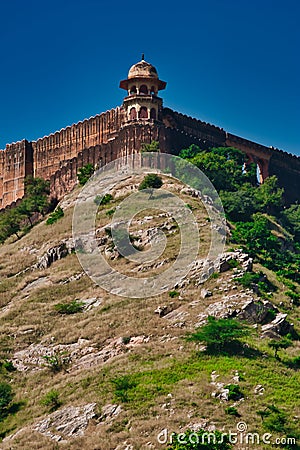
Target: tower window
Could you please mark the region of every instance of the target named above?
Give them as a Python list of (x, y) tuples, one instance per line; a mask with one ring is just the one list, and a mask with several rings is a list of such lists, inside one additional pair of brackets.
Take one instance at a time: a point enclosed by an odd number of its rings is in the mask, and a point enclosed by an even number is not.
[(140, 108), (139, 114), (139, 118), (143, 119), (147, 119), (148, 117), (148, 113), (147, 108), (143, 106), (143, 107)]
[(130, 89), (130, 95), (133, 95), (137, 93), (137, 91), (136, 86), (132, 86)]
[(130, 120), (135, 120), (137, 118), (137, 114), (135, 106), (134, 108), (133, 106), (130, 110)]
[(153, 86), (152, 86), (150, 91), (151, 95), (156, 95), (155, 87)]
[(152, 119), (156, 119), (156, 109), (155, 108), (151, 108), (150, 113), (150, 118)]
[(148, 89), (146, 85), (141, 85), (139, 91), (140, 95), (141, 94), (147, 95), (148, 93)]

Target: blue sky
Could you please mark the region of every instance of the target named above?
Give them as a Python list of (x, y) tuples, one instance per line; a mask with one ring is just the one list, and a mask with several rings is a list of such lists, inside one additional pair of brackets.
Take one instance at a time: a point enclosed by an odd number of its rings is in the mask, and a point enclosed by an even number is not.
[(270, 145), (300, 155), (300, 2), (296, 0), (255, 0), (165, 1), (159, 2), (135, 1), (69, 0), (59, 1), (15, 0), (0, 2), (0, 149), (7, 143), (23, 139), (34, 140), (76, 122), (121, 104), (125, 93), (118, 86), (121, 79), (126, 78), (129, 67), (140, 59), (141, 53), (145, 52), (145, 59), (157, 67), (160, 78), (168, 82), (167, 89), (162, 94), (166, 106), (219, 126), (228, 131), (266, 145)]

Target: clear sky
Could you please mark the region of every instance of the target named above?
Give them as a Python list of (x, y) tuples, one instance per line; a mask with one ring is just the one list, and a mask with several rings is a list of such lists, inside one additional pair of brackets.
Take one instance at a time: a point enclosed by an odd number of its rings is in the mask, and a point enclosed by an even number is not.
[(145, 52), (145, 59), (156, 66), (161, 79), (167, 81), (167, 89), (163, 91), (164, 105), (221, 127), (230, 132), (266, 145), (272, 145), (300, 156), (300, 0), (241, 0), (155, 1), (83, 0), (0, 0), (0, 148), (4, 148), (5, 144), (23, 139), (33, 140), (121, 104), (125, 93), (118, 86), (121, 79), (126, 78), (129, 67), (141, 59), (141, 53)]

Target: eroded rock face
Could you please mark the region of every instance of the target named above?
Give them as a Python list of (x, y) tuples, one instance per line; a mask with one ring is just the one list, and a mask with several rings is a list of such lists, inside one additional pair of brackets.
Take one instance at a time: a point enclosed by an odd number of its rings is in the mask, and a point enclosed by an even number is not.
[(52, 263), (65, 257), (69, 254), (69, 251), (65, 242), (64, 242), (53, 248), (48, 249), (46, 253), (39, 258), (37, 262), (34, 266), (31, 267), (34, 269), (45, 269), (51, 266)]
[(201, 284), (205, 281), (214, 273), (222, 273), (227, 271), (235, 266), (234, 260), (238, 268), (239, 275), (252, 270), (253, 264), (253, 259), (249, 255), (245, 253), (244, 254), (242, 250), (238, 249), (232, 252), (227, 252), (220, 255), (214, 260), (200, 259), (196, 260), (190, 265), (188, 274), (179, 281), (175, 287), (176, 288), (181, 288), (188, 285), (191, 281), (197, 286)]
[(287, 318), (287, 314), (282, 313), (278, 313), (273, 321), (262, 326), (262, 333), (261, 337), (264, 338), (274, 338), (285, 335), (289, 333), (293, 333), (294, 329), (293, 324), (291, 324), (286, 320)]
[(70, 344), (47, 345), (43, 344), (32, 344), (26, 349), (16, 352), (11, 360), (15, 368), (20, 371), (36, 371), (45, 369), (46, 363), (44, 356), (62, 355), (62, 357), (67, 359), (68, 367), (68, 371), (72, 371), (89, 368), (103, 363), (137, 346), (149, 342), (149, 337), (143, 336), (133, 336), (125, 344), (122, 337), (118, 338), (112, 340), (100, 350), (88, 340), (84, 339), (79, 339), (76, 343)]
[(78, 407), (70, 406), (59, 410), (53, 413), (44, 419), (33, 425), (32, 429), (56, 441), (60, 441), (64, 438), (77, 437), (83, 436), (90, 420), (96, 416), (95, 407), (96, 409), (96, 403), (91, 403)]
[(196, 326), (200, 326), (207, 322), (206, 321), (208, 316), (212, 316), (218, 318), (231, 318), (236, 317), (240, 319), (245, 320), (250, 323), (261, 323), (264, 321), (271, 310), (278, 311), (276, 307), (271, 302), (260, 299), (255, 299), (250, 295), (243, 293), (241, 294), (235, 294), (223, 297), (221, 301), (210, 304), (206, 309), (204, 313), (201, 314), (197, 317), (200, 319)]

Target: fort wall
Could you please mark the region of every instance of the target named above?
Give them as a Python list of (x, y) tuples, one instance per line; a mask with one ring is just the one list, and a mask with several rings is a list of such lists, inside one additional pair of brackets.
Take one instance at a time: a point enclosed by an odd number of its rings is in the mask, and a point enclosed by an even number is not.
[(126, 114), (123, 107), (118, 107), (68, 127), (34, 142), (23, 141), (7, 145), (5, 150), (0, 151), (0, 209), (10, 205), (24, 196), (24, 180), (26, 176), (31, 175), (49, 180), (51, 189), (51, 195), (59, 199), (73, 188), (77, 182), (77, 173), (79, 168), (88, 163), (101, 167), (113, 160), (141, 150), (142, 144), (157, 140), (160, 144), (161, 151), (174, 154), (178, 154), (180, 150), (194, 143), (205, 150), (215, 146), (233, 146), (247, 154), (249, 160), (259, 164), (262, 182), (267, 176), (275, 174), (278, 178), (280, 185), (284, 187), (288, 201), (293, 202), (299, 199), (300, 183), (300, 158), (277, 149), (264, 146), (231, 134), (218, 127), (187, 116), (163, 107), (161, 121), (157, 121), (153, 119), (126, 121)]

